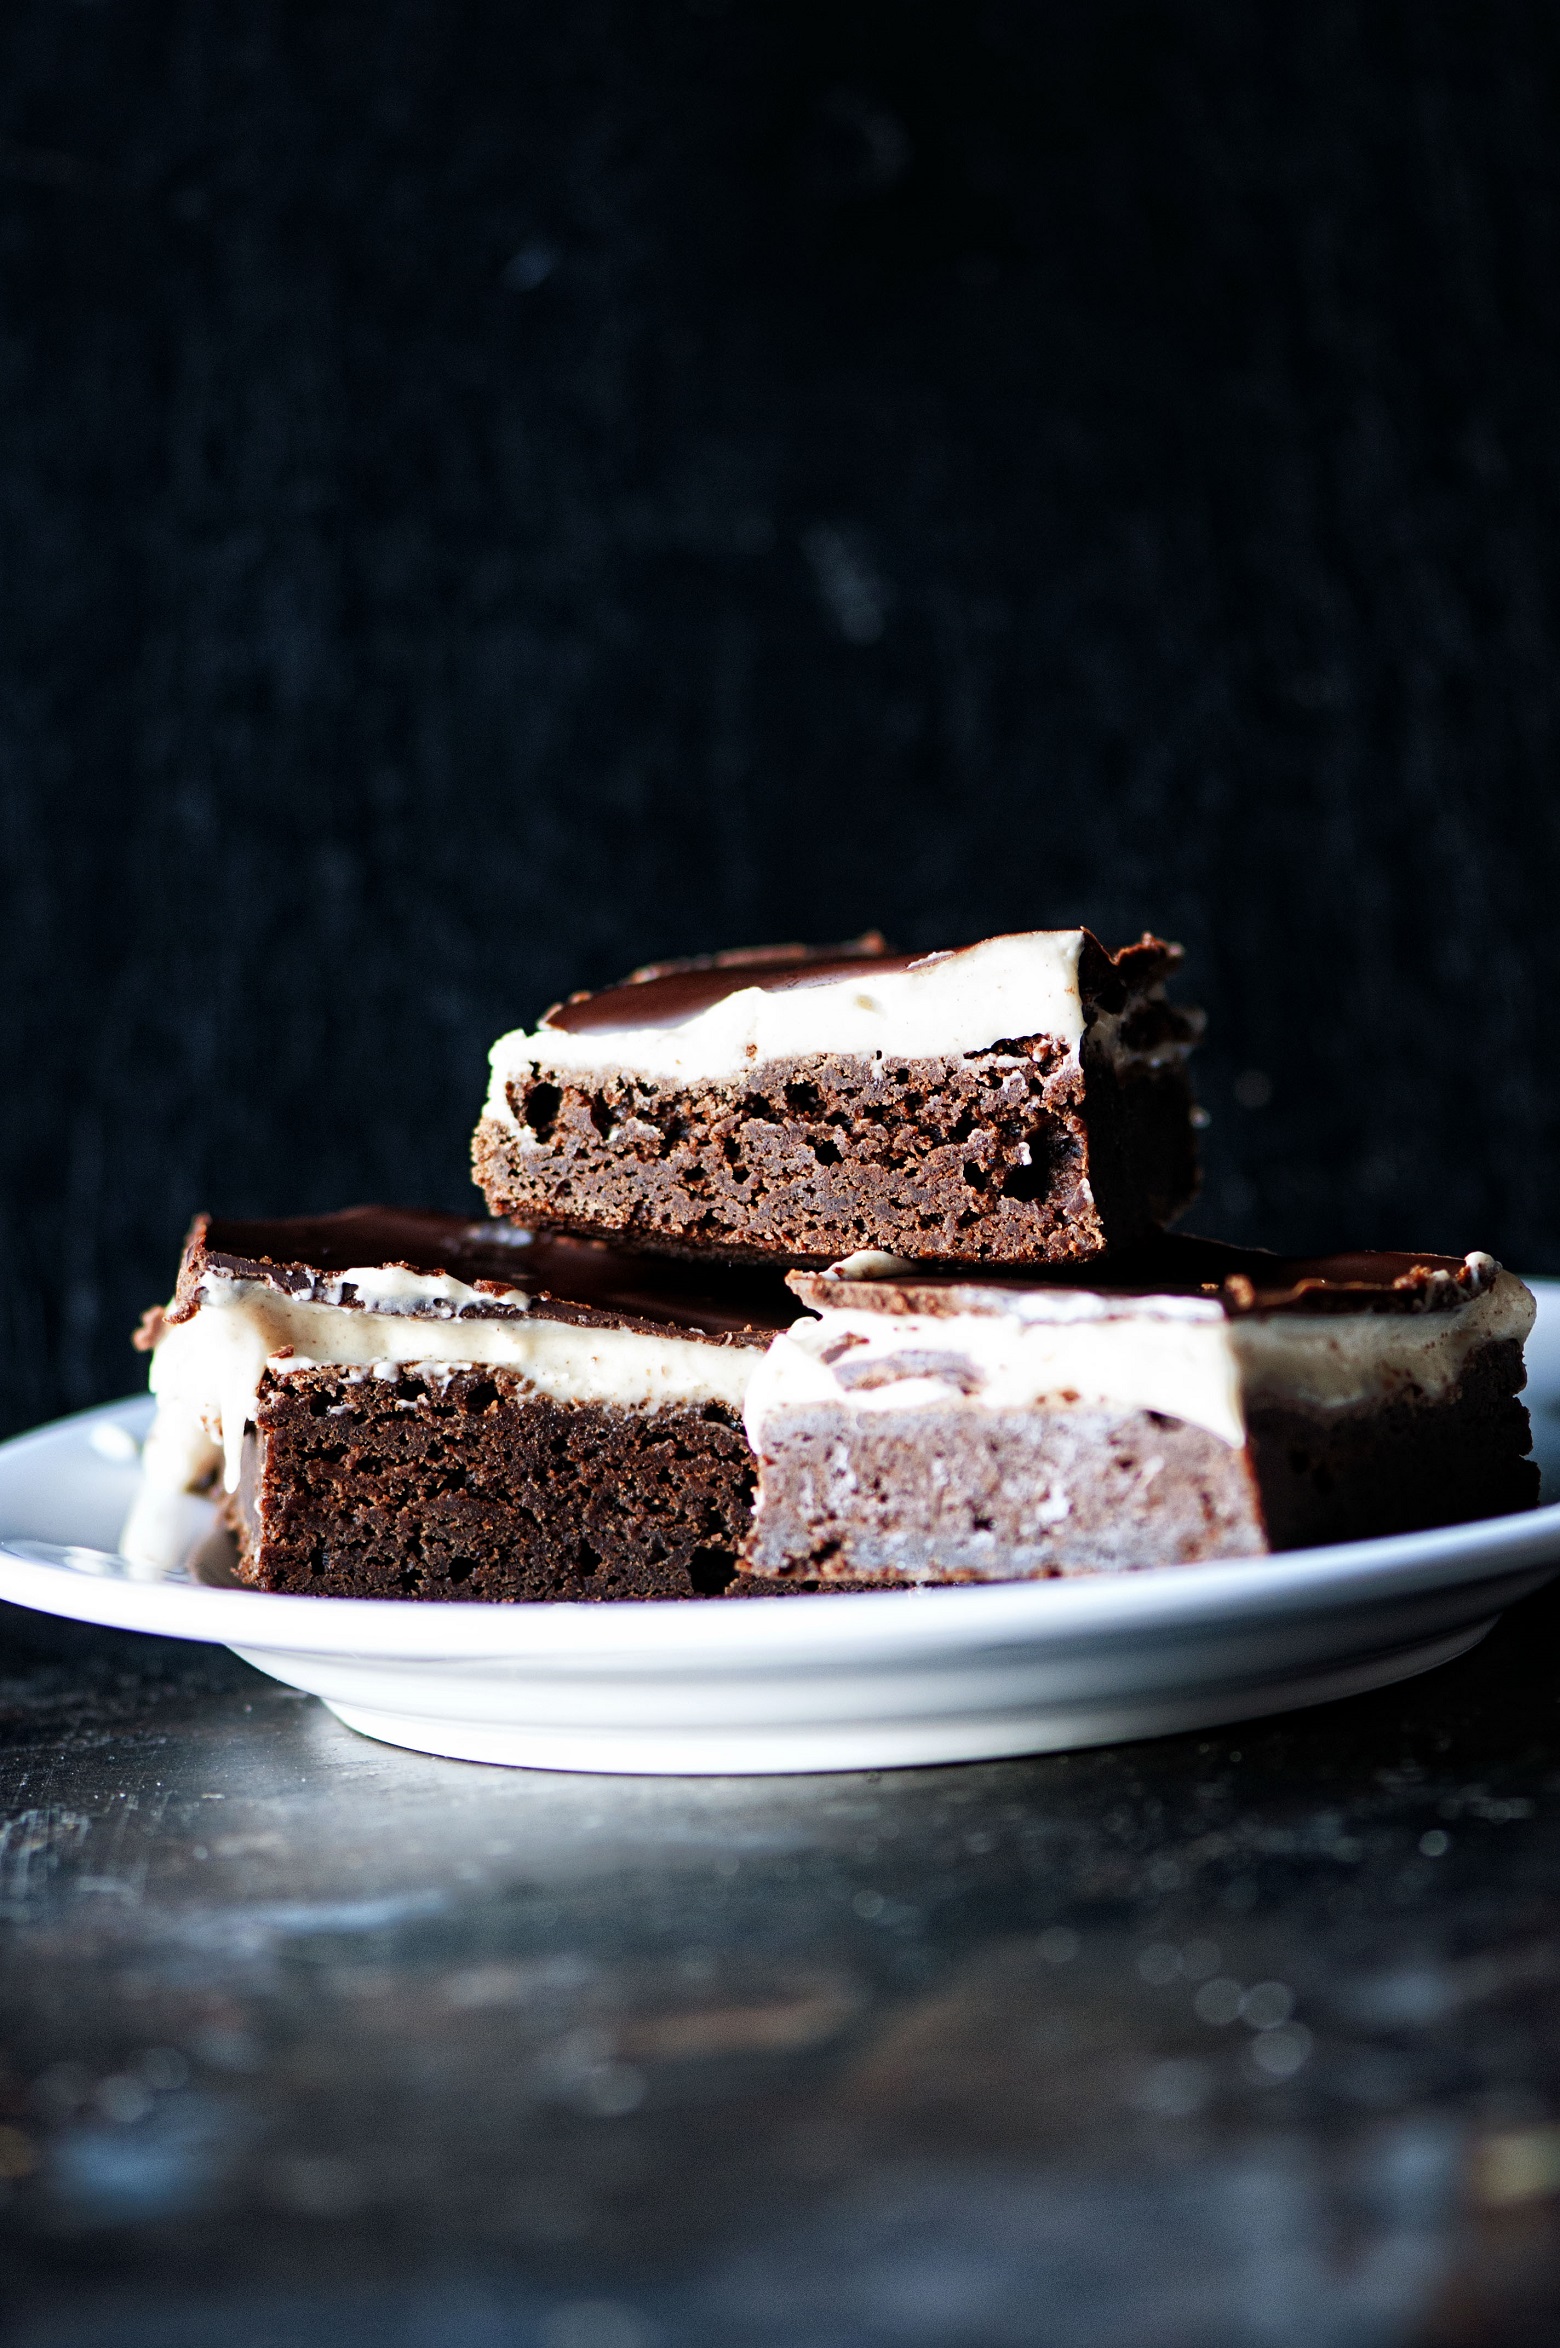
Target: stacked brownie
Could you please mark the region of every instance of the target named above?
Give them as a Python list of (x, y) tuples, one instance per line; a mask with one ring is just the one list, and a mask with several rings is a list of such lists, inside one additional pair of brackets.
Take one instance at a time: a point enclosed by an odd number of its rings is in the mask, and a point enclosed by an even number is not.
[(473, 1154), (489, 1221), (377, 1208), (270, 1223), (196, 1222), (171, 1305), (147, 1318), (159, 1408), (128, 1552), (150, 1558), (160, 1491), (219, 1487), (247, 1581), (272, 1590), (450, 1599), (662, 1598), (1049, 1576), (1237, 1556), (1507, 1511), (1537, 1498), (1520, 1389), (1532, 1298), (1490, 1259), (1376, 1254), (1301, 1262), (1164, 1234), (1195, 1191), (1194, 1108), (1184, 1065), (1201, 1023), (1165, 994), (1180, 951), (1151, 937), (1113, 954), (1079, 929), (996, 938), (956, 952), (906, 958), (871, 936), (824, 952), (794, 946), (654, 966), (500, 1040)]
[(692, 1255), (825, 1266), (865, 1247), (962, 1264), (1047, 1264), (1093, 1257), (1167, 1224), (1194, 1196), (1197, 1173), (1185, 1059), (1201, 1021), (1167, 1003), (1164, 984), (1181, 951), (1149, 937), (1113, 956), (1083, 930), (1000, 937), (959, 952), (913, 958), (888, 954), (876, 936), (824, 954), (796, 947), (651, 966), (620, 986), (558, 1005), (535, 1032), (506, 1035), (493, 1050), (493, 1084), (474, 1146), (475, 1171), (493, 1212), (523, 1222)]

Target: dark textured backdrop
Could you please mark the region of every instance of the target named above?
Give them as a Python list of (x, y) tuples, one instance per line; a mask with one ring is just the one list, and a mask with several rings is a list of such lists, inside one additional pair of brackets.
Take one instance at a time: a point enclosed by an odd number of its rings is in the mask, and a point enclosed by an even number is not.
[(136, 1383), (123, 1331), (168, 1278), (191, 1209), (303, 1209), (374, 1193), (458, 1203), (488, 1040), (562, 991), (663, 952), (880, 924), (910, 946), (1084, 916), (1115, 941), (1151, 922), (1181, 936), (1213, 1024), (1201, 1081), (1214, 1116), (1203, 1227), (1290, 1245), (1348, 1238), (1495, 1249), (1524, 1268), (1560, 1268), (1554, 910), (1560, 563), (1560, 12), (1534, 5), (1077, 5), (467, 4), (449, 0), (12, 0), (0, 21), (0, 763), (6, 862), (2, 1412), (12, 1426)]

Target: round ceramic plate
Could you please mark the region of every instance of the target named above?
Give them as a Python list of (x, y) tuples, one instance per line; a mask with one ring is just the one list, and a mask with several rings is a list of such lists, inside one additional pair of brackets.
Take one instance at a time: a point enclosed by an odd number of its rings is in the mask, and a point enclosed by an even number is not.
[[(0, 1599), (77, 1620), (228, 1645), (262, 1671), (322, 1698), (348, 1726), (392, 1744), (473, 1761), (616, 1773), (707, 1774), (836, 1771), (982, 1759), (1192, 1730), (1369, 1690), (1430, 1668), (1475, 1645), (1504, 1607), (1560, 1571), (1560, 1506), (1444, 1530), (1234, 1563), (1045, 1582), (705, 1604), (434, 1604), (271, 1595), (234, 1586), (211, 1505), (189, 1500), (187, 1563), (160, 1578), (145, 1578), (114, 1552), (151, 1406), (144, 1397), (85, 1413), (0, 1445)], [(1539, 1282), (1528, 1397), (1547, 1490), (1560, 1489), (1560, 1282)]]

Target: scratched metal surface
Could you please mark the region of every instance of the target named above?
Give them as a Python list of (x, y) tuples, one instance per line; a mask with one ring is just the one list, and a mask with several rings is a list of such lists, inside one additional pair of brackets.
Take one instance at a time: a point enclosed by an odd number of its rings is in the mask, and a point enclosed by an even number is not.
[(1463, 1662), (1396, 1692), (1224, 1735), (997, 1766), (776, 1783), (619, 1781), (491, 1771), (380, 1749), (225, 1655), (5, 1614), (0, 1624), (0, 2334), (10, 2348), (592, 2348), (1031, 2348), (1034, 2342), (1302, 2348), (1549, 2342), (1560, 2307), (1560, 1733), (1553, 1668), (1560, 1598), (1541, 1595)]

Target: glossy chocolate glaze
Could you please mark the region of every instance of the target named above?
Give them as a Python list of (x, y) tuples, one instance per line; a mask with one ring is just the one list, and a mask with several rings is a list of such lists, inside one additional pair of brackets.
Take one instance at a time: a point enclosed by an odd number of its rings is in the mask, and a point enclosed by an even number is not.
[(1488, 1289), (1497, 1267), (1489, 1257), (1464, 1258), (1398, 1251), (1342, 1252), (1320, 1257), (1289, 1257), (1181, 1234), (1161, 1234), (1107, 1261), (1043, 1271), (1009, 1267), (983, 1272), (976, 1282), (964, 1268), (924, 1269), (918, 1265), (878, 1276), (841, 1276), (838, 1271), (790, 1274), (790, 1286), (812, 1307), (944, 1312), (964, 1309), (955, 1292), (964, 1290), (1063, 1288), (1116, 1295), (1202, 1295), (1218, 1301), (1232, 1318), (1251, 1313), (1410, 1313), (1451, 1309)]
[(432, 1211), (364, 1205), (320, 1216), (250, 1221), (200, 1216), (189, 1233), (170, 1320), (185, 1319), (197, 1306), (200, 1282), (210, 1272), (235, 1280), (256, 1281), (305, 1300), (352, 1304), (334, 1284), (353, 1267), (395, 1267), (423, 1273), (446, 1273), (480, 1292), (482, 1304), (464, 1308), (462, 1317), (509, 1317), (517, 1311), (516, 1290), (529, 1300), (522, 1309), (539, 1317), (760, 1341), (794, 1321), (800, 1311), (778, 1271), (714, 1268), (561, 1236), (531, 1234), (499, 1221), (481, 1222)]
[(575, 995), (548, 1011), (541, 1025), (568, 1032), (671, 1027), (683, 1023), (735, 992), (753, 987), (772, 993), (823, 983), (850, 974), (866, 963), (879, 972), (901, 971), (926, 957), (891, 953), (877, 932), (860, 939), (817, 949), (799, 944), (737, 950), (716, 955), (649, 965), (607, 990)]
[[(879, 973), (901, 972), (940, 958), (937, 954), (892, 953), (875, 931), (841, 945), (814, 947), (798, 944), (736, 950), (710, 956), (646, 966), (621, 983), (596, 993), (580, 993), (547, 1011), (541, 1027), (572, 1033), (676, 1027), (741, 989), (756, 988), (773, 994), (818, 985), (849, 976), (864, 965)], [(1180, 949), (1148, 936), (1112, 955), (1086, 930), (1078, 970), (1084, 996), (1111, 1010), (1120, 1009), (1129, 991), (1152, 985), (1180, 960)]]

